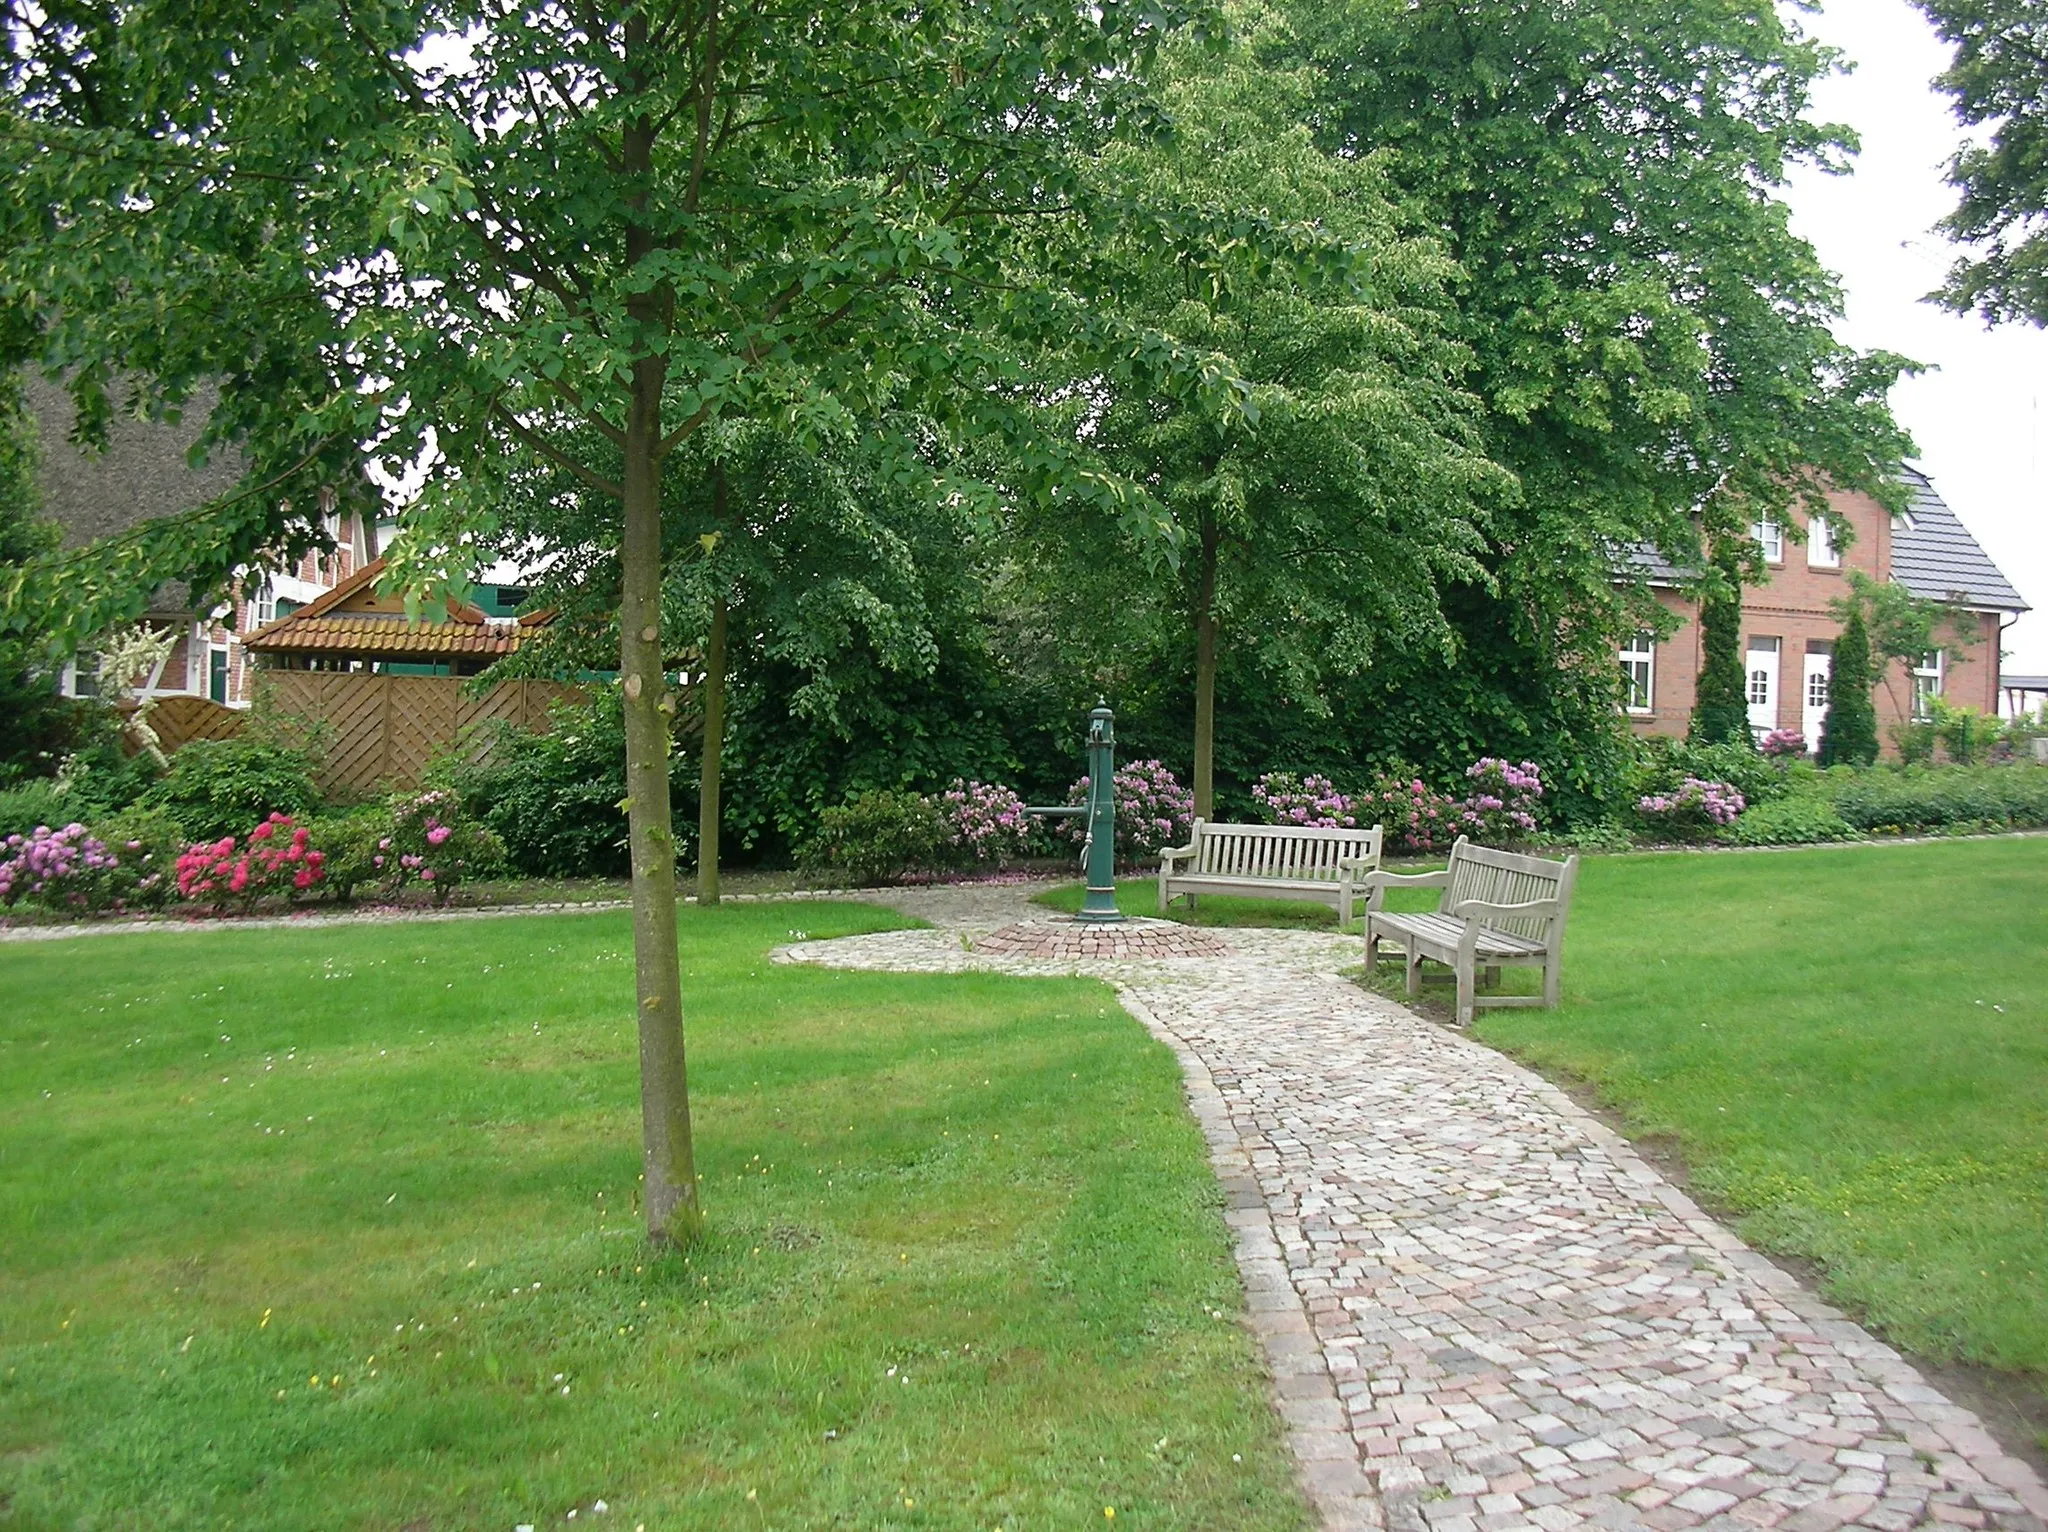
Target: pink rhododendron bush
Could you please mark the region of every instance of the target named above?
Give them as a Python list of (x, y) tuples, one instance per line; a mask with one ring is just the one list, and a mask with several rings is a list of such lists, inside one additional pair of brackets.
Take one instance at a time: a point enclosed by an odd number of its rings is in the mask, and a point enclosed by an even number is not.
[(1312, 774), (1304, 776), (1274, 771), (1259, 778), (1252, 788), (1254, 810), (1263, 822), (1274, 825), (1328, 828), (1358, 826), (1356, 807), (1351, 797), (1339, 792), (1329, 778)]
[[(1186, 844), (1192, 833), (1194, 796), (1161, 761), (1154, 759), (1130, 763), (1117, 769), (1112, 778), (1116, 818), (1116, 855), (1118, 863), (1135, 865), (1156, 858), (1161, 848)], [(1078, 846), (1086, 834), (1085, 822), (1079, 818), (1061, 821), (1067, 836)], [(1086, 804), (1089, 780), (1085, 775), (1069, 789), (1069, 804)]]
[(140, 841), (131, 848), (109, 845), (77, 822), (58, 828), (38, 825), (30, 835), (11, 834), (0, 845), (0, 907), (35, 909), (64, 914), (85, 914), (117, 910), (151, 901), (161, 875), (143, 865)]
[(466, 813), (456, 793), (438, 789), (398, 797), (392, 801), (390, 834), (380, 838), (373, 863), (387, 887), (396, 893), (411, 885), (431, 891), (435, 904), (444, 904), (463, 881), (491, 871), (503, 861), (503, 849), (496, 836)]
[(957, 779), (937, 800), (950, 825), (952, 844), (975, 864), (1002, 867), (1027, 853), (1034, 839), (1035, 821), (1028, 815), (1025, 800), (1014, 790), (1004, 785)]
[(1731, 825), (1746, 811), (1745, 796), (1730, 784), (1688, 776), (1675, 791), (1644, 796), (1637, 804), (1637, 812), (1651, 832), (1675, 841), (1696, 842), (1709, 840), (1721, 829)]

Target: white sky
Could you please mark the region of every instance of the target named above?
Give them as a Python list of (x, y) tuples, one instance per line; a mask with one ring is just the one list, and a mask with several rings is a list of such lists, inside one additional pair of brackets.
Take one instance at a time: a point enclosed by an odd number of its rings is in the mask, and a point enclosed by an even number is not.
[[(1948, 61), (1945, 47), (1910, 0), (1829, 0), (1825, 13), (1804, 18), (1806, 30), (1845, 52), (1856, 68), (1816, 88), (1815, 117), (1852, 126), (1863, 139), (1855, 175), (1837, 178), (1802, 170), (1788, 189), (1795, 227), (1843, 279), (1848, 307), (1840, 338), (1861, 348), (1887, 348), (1929, 365), (1930, 371), (1902, 383), (1892, 396), (1895, 413), (1918, 443), (1922, 469), (2027, 601), (2048, 608), (2048, 487), (2043, 480), (2043, 394), (2048, 391), (2048, 334), (2026, 323), (1990, 329), (1921, 300), (1940, 283), (1956, 252), (1932, 227), (1956, 202), (1942, 169), (1963, 134), (1932, 80)], [(2048, 612), (2035, 611), (2007, 631), (2007, 672), (2048, 674)]]

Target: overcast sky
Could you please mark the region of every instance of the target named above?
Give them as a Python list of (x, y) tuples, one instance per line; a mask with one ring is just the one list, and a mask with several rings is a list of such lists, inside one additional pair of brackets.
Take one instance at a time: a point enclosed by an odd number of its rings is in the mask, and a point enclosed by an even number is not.
[[(1945, 96), (1931, 86), (1948, 52), (1910, 0), (1831, 0), (1823, 14), (1804, 18), (1806, 29), (1845, 52), (1856, 67), (1817, 89), (1816, 117), (1853, 126), (1863, 139), (1855, 173), (1845, 178), (1801, 172), (1789, 190), (1795, 225), (1844, 282), (1848, 310), (1840, 338), (1861, 348), (1887, 348), (1929, 365), (1930, 371), (1902, 383), (1892, 396), (1895, 412), (1918, 444), (1922, 469), (2030, 604), (2048, 608), (2048, 488), (2043, 481), (2043, 391), (2048, 382), (2048, 333), (2024, 324), (1991, 329), (1923, 302), (1955, 258), (1953, 248), (1931, 227), (1956, 201), (1942, 168), (1962, 136)], [(2006, 636), (2007, 672), (2048, 674), (2048, 611), (2024, 617)]]

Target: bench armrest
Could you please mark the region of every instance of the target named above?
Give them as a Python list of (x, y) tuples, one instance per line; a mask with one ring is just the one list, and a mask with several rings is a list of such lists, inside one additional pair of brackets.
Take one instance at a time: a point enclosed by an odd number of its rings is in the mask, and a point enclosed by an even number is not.
[(1560, 900), (1554, 898), (1520, 903), (1497, 903), (1479, 900), (1464, 900), (1443, 912), (1453, 918), (1479, 919), (1506, 917), (1549, 916), (1561, 913), (1563, 906)]
[(1404, 875), (1375, 870), (1367, 873), (1357, 884), (1362, 888), (1415, 887), (1448, 888), (1450, 873), (1448, 868), (1440, 871), (1420, 874)]
[(1174, 862), (1192, 857), (1198, 848), (1194, 842), (1186, 846), (1175, 848), (1161, 848), (1159, 854), (1163, 868), (1168, 867)]
[(1365, 857), (1363, 858), (1339, 858), (1336, 865), (1340, 871), (1356, 873), (1361, 872), (1370, 874), (1377, 871), (1379, 866), (1379, 857)]

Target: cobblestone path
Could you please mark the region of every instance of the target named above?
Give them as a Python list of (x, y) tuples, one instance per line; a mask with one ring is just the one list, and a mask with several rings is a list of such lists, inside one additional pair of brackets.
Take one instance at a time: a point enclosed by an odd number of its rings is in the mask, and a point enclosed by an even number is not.
[(1129, 1009), (1175, 1049), (1229, 1203), (1252, 1326), (1263, 1342), (1304, 1485), (1327, 1527), (1456, 1532), (1606, 1528), (1899, 1532), (1925, 1525), (2042, 1532), (2048, 1497), (2040, 1480), (1897, 1355), (1729, 1234), (1570, 1098), (1516, 1063), (1339, 977), (1363, 958), (1361, 941), (1318, 933), (1230, 930), (1225, 956), (1151, 961), (1065, 961), (978, 954), (961, 941), (1029, 917), (1020, 889), (958, 905), (920, 895), (914, 912), (942, 927), (795, 945), (777, 960), (902, 970), (1088, 974), (1116, 983)]

